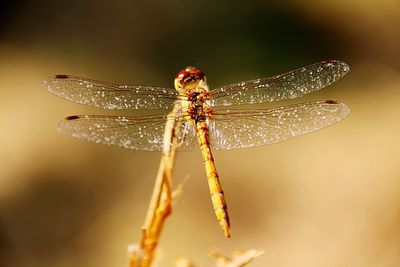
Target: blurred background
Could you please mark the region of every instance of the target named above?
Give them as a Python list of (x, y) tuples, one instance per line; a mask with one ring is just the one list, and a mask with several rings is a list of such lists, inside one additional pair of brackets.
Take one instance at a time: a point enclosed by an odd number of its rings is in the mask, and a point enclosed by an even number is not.
[(171, 266), (179, 255), (193, 260), (199, 266), (213, 266), (213, 260), (207, 256), (208, 249), (216, 247), (229, 256), (235, 249), (266, 248), (266, 253), (249, 266), (380, 266), (389, 267), (400, 266), (400, 104), (400, 4), (399, 0), (257, 1), (120, 1), (39, 1), (0, 1), (0, 266), (24, 267), (43, 266), (61, 267), (68, 266), (127, 266), (127, 245), (138, 241), (156, 176), (160, 154), (132, 151), (76, 140), (58, 133), (55, 126), (62, 117), (75, 114), (121, 114), (75, 104), (51, 95), (42, 88), (42, 81), (49, 75), (60, 73), (72, 74), (112, 82), (172, 87), (174, 75), (186, 65), (194, 65), (205, 71), (211, 87), (253, 78), (273, 75), (326, 59), (340, 59), (350, 64), (351, 72), (334, 85), (297, 101), (336, 99), (350, 105), (351, 112), (348, 118), (334, 126), (278, 144), (260, 148), (215, 153), (216, 162), (224, 188), (232, 222), (232, 239), (225, 239), (213, 214), (200, 152), (179, 153), (176, 163), (175, 184), (189, 175), (183, 193), (165, 227), (159, 252), (160, 266)]

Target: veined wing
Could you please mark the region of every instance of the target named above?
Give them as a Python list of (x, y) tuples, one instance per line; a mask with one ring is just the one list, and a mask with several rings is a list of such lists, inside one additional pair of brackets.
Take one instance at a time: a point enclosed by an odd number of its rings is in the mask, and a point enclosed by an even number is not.
[(272, 77), (256, 79), (228, 85), (211, 90), (210, 95), (213, 100), (211, 103), (215, 106), (226, 106), (242, 104), (252, 104), (277, 101), (297, 98), (318, 90), (335, 82), (347, 73), (350, 68), (346, 63), (335, 60), (329, 60), (310, 65), (282, 74)]
[(110, 109), (168, 109), (172, 107), (179, 94), (175, 90), (167, 88), (148, 86), (120, 85), (93, 80), (69, 75), (54, 75), (44, 81), (44, 87), (50, 92), (58, 96), (77, 103), (90, 105), (101, 108)]
[[(80, 116), (71, 116), (66, 118), (59, 123), (59, 131), (63, 133), (79, 139), (110, 145), (113, 145), (129, 149), (145, 151), (162, 151), (163, 147), (163, 139), (166, 122), (171, 119), (176, 120), (183, 119), (182, 117), (170, 118), (166, 115), (142, 116), (137, 117), (131, 116), (114, 116), (92, 115), (84, 115)], [(180, 125), (180, 131), (177, 137), (180, 144), (178, 150), (193, 150), (198, 146), (195, 137), (193, 128), (188, 121), (182, 121)]]
[(276, 143), (294, 137), (315, 131), (340, 121), (347, 116), (350, 110), (345, 104), (330, 100), (322, 102), (315, 102), (298, 104), (271, 109), (259, 110), (224, 110), (214, 112), (210, 124), (210, 133), (211, 147), (218, 150), (228, 150), (238, 148), (245, 148), (261, 146)]
[[(210, 121), (210, 141), (212, 149), (227, 150), (238, 148), (245, 148), (261, 146), (279, 142), (297, 136), (312, 132), (340, 121), (349, 113), (349, 109), (345, 104), (332, 101), (305, 103), (271, 109), (255, 110), (223, 110), (214, 112)], [(136, 150), (147, 151), (162, 151), (164, 131), (167, 121), (172, 119), (176, 120), (184, 117), (170, 118), (166, 115), (142, 116), (114, 116), (92, 115), (83, 115), (81, 116), (70, 116), (61, 121), (58, 128), (60, 132), (79, 139)], [(180, 125), (178, 140), (180, 144), (178, 150), (188, 151), (195, 150), (198, 146), (195, 131), (189, 121), (183, 121)]]

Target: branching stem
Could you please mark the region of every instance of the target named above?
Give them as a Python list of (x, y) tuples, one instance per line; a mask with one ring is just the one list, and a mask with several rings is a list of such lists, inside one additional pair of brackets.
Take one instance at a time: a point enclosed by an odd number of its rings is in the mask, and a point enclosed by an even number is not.
[(157, 176), (155, 183), (153, 192), (144, 224), (142, 229), (142, 233), (139, 250), (130, 251), (130, 267), (150, 267), (154, 259), (155, 252), (165, 221), (172, 211), (172, 175), (176, 153), (176, 149), (178, 145), (177, 132), (180, 128), (178, 124), (179, 122), (175, 120), (177, 111), (179, 110), (179, 105), (175, 105), (168, 117), (164, 133), (164, 140), (163, 151)]

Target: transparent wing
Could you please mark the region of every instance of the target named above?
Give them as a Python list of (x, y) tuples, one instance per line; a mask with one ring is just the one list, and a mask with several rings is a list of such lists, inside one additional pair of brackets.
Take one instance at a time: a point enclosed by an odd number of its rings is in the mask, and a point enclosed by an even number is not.
[(299, 104), (264, 110), (232, 110), (216, 111), (213, 115), (210, 124), (210, 139), (211, 147), (218, 150), (228, 150), (238, 148), (245, 148), (261, 146), (275, 143), (297, 136), (312, 132), (335, 123), (343, 119), (349, 113), (349, 109), (345, 104), (330, 100), (323, 102), (316, 102)]
[(242, 104), (252, 104), (277, 101), (297, 98), (318, 90), (333, 83), (346, 74), (349, 70), (349, 66), (343, 62), (334, 60), (330, 60), (306, 66), (277, 76), (246, 81), (229, 85), (214, 89), (210, 93), (212, 100), (211, 104), (214, 106), (226, 106)]
[[(91, 116), (85, 115), (80, 116), (71, 116), (66, 118), (59, 123), (59, 131), (63, 133), (79, 139), (110, 145), (113, 145), (129, 149), (145, 151), (162, 151), (163, 145), (163, 139), (164, 131), (167, 120), (171, 119), (164, 115), (159, 115), (143, 117), (123, 116), (107, 116), (95, 115)], [(178, 148), (180, 150), (191, 150), (196, 149), (197, 145), (193, 128), (188, 122), (184, 121), (181, 126), (180, 136), (176, 137), (181, 144)]]
[(119, 85), (68, 75), (54, 75), (44, 81), (44, 87), (50, 92), (58, 96), (77, 103), (90, 105), (101, 108), (110, 109), (167, 109), (172, 108), (174, 101), (178, 98), (178, 94), (175, 90), (166, 88), (146, 86)]

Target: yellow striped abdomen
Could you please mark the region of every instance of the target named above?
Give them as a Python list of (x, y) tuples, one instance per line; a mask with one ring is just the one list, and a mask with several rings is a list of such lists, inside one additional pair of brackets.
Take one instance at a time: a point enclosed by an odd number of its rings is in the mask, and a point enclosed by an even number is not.
[(197, 136), (201, 151), (205, 167), (212, 201), (215, 213), (218, 220), (223, 230), (226, 237), (230, 237), (230, 225), (229, 218), (223, 192), (215, 165), (213, 157), (211, 151), (209, 143), (208, 126), (204, 120), (200, 122), (196, 122), (196, 128)]

